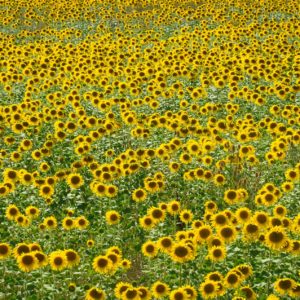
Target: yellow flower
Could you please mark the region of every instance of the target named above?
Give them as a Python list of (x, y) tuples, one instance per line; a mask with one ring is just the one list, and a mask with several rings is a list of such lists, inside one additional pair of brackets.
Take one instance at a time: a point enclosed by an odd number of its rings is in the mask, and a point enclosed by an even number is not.
[(178, 288), (178, 289), (171, 291), (170, 296), (169, 294), (169, 299), (172, 300), (178, 300), (176, 299), (186, 300), (190, 299), (190, 297), (188, 293), (182, 288)]
[(159, 299), (164, 297), (170, 294), (170, 288), (167, 284), (160, 281), (156, 281), (151, 287), (151, 290), (154, 297)]
[(26, 206), (25, 213), (29, 218), (34, 219), (38, 217), (40, 213), (40, 211), (37, 207), (33, 206), (28, 206), (27, 208)]
[(72, 173), (68, 175), (67, 180), (68, 185), (73, 189), (77, 189), (78, 188), (84, 184), (84, 181), (81, 175), (76, 173)]
[(62, 225), (65, 230), (70, 230), (74, 228), (75, 227), (75, 223), (73, 219), (70, 217), (65, 217), (62, 222)]
[(57, 226), (57, 221), (55, 217), (54, 216), (50, 216), (50, 217), (45, 218), (43, 222), (43, 223), (46, 227), (48, 229), (55, 229)]
[(106, 299), (106, 295), (104, 291), (101, 289), (94, 287), (92, 287), (87, 291), (85, 296), (85, 300), (104, 300)]
[(53, 252), (49, 255), (49, 262), (52, 270), (59, 271), (63, 270), (64, 269), (68, 266), (68, 261), (66, 255), (63, 251), (58, 250)]
[(283, 228), (280, 226), (276, 226), (272, 228), (265, 234), (265, 242), (268, 247), (275, 250), (280, 250), (285, 244), (287, 240), (287, 237), (284, 228)]
[(175, 215), (179, 213), (181, 206), (179, 201), (175, 200), (168, 202), (167, 210), (170, 215)]
[(294, 288), (296, 287), (296, 283), (293, 279), (287, 278), (281, 278), (275, 281), (274, 286), (275, 291), (279, 293), (281, 295), (285, 295), (289, 292)]
[(89, 222), (84, 216), (79, 216), (81, 217), (77, 217), (75, 220), (75, 225), (77, 229), (81, 230), (85, 229), (89, 226)]
[(106, 218), (106, 222), (110, 225), (114, 225), (119, 223), (120, 221), (121, 216), (120, 215), (117, 211), (113, 210), (109, 211), (107, 211), (105, 215)]
[(29, 272), (34, 270), (38, 268), (39, 264), (38, 265), (38, 260), (34, 254), (32, 253), (24, 253), (17, 258), (18, 265), (20, 269), (24, 272)]
[(193, 219), (193, 214), (191, 210), (185, 209), (181, 211), (180, 214), (180, 219), (183, 223), (187, 224), (191, 222)]
[(70, 268), (75, 266), (79, 264), (80, 262), (80, 257), (77, 252), (71, 249), (66, 249), (68, 250), (64, 250), (63, 252), (65, 255), (67, 259), (67, 267), (69, 267)]
[(221, 261), (225, 259), (226, 255), (226, 248), (224, 247), (216, 246), (211, 247), (213, 248), (209, 248), (209, 251), (207, 257), (209, 259), (212, 261)]
[(142, 246), (142, 251), (143, 255), (148, 256), (146, 257), (152, 258), (156, 256), (158, 252), (158, 248), (155, 242), (151, 241), (149, 241), (145, 242)]
[(193, 259), (193, 254), (191, 248), (187, 245), (181, 242), (173, 245), (171, 250), (170, 253), (172, 259), (177, 262), (182, 263), (187, 261)]
[(9, 220), (14, 220), (19, 216), (20, 212), (17, 206), (15, 205), (10, 204), (6, 209), (6, 218)]
[(45, 184), (40, 187), (39, 192), (40, 196), (46, 199), (51, 197), (54, 193), (54, 189), (51, 185)]
[(0, 243), (0, 260), (5, 259), (9, 257), (11, 253), (11, 248), (9, 244), (7, 243)]
[(206, 282), (201, 283), (200, 288), (199, 286), (199, 290), (201, 294), (201, 296), (205, 299), (212, 299), (216, 297), (217, 297), (218, 293), (217, 295), (218, 288), (218, 284), (216, 281), (208, 280), (204, 281)]
[(144, 189), (140, 188), (135, 190), (134, 190), (132, 194), (132, 199), (137, 202), (141, 202), (146, 200), (147, 196), (147, 193)]
[(95, 257), (93, 261), (93, 269), (96, 271), (94, 272), (105, 274), (109, 273), (112, 267), (112, 261), (106, 256), (100, 255), (96, 257)]

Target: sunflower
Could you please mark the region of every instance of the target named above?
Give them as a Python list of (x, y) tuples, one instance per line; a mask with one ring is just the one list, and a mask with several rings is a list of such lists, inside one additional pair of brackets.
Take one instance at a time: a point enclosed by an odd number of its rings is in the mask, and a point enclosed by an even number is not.
[(256, 223), (252, 222), (248, 222), (244, 225), (243, 230), (243, 239), (246, 241), (256, 241), (258, 239), (259, 235), (259, 227)]
[(75, 221), (75, 225), (77, 229), (82, 230), (86, 229), (89, 225), (89, 221), (83, 216), (80, 216), (76, 218)]
[(36, 251), (42, 251), (42, 250), (41, 246), (37, 243), (32, 243), (28, 245), (30, 249), (31, 252)]
[(201, 283), (200, 288), (199, 286), (199, 290), (201, 294), (201, 296), (205, 299), (210, 299), (214, 298), (218, 296), (217, 291), (218, 293), (218, 285), (216, 281), (208, 280), (204, 281), (206, 282)]
[(261, 195), (262, 201), (262, 203), (266, 206), (270, 206), (277, 202), (277, 197), (275, 196), (276, 195), (270, 192), (267, 192)]
[(52, 270), (59, 271), (60, 271), (66, 268), (68, 264), (68, 261), (65, 253), (64, 252), (64, 251), (59, 250), (51, 253), (48, 258)]
[(113, 185), (107, 185), (105, 191), (105, 196), (110, 197), (108, 198), (112, 198), (114, 197), (118, 194), (118, 190), (117, 186)]
[(215, 228), (219, 228), (224, 226), (228, 224), (229, 222), (227, 215), (223, 212), (219, 212), (221, 213), (218, 213), (212, 216), (211, 220), (213, 225)]
[[(10, 191), (10, 190), (7, 185), (10, 184), (12, 186), (14, 186), (10, 183), (5, 183), (5, 186), (4, 184), (0, 184), (0, 197), (5, 197)], [(0, 168), (1, 166), (1, 160), (0, 162)]]
[(127, 289), (132, 288), (132, 285), (130, 283), (124, 282), (118, 282), (116, 286), (115, 287), (114, 291), (116, 298), (121, 299), (122, 295)]
[(101, 197), (105, 196), (106, 194), (106, 189), (107, 189), (106, 185), (100, 182), (96, 182), (96, 183), (91, 185), (91, 189), (96, 196)]
[(242, 207), (238, 209), (235, 213), (235, 215), (239, 222), (243, 224), (250, 220), (251, 216), (251, 210), (249, 208), (245, 207)]
[(93, 269), (96, 271), (94, 272), (105, 274), (109, 273), (112, 267), (112, 261), (106, 256), (100, 255), (96, 257), (95, 257), (93, 261)]
[(286, 207), (282, 205), (276, 205), (278, 206), (274, 207), (273, 212), (274, 215), (278, 217), (284, 217), (286, 215), (287, 211)]
[(218, 246), (214, 246), (210, 248), (208, 253), (207, 258), (214, 262), (216, 262), (224, 260), (226, 256), (226, 249), (227, 248)]
[(174, 242), (173, 241), (171, 237), (163, 237), (159, 239), (157, 243), (159, 248), (162, 252), (170, 253), (171, 250)]
[(170, 162), (169, 164), (169, 168), (172, 173), (175, 173), (179, 171), (180, 167), (180, 163), (176, 162)]
[(18, 267), (24, 272), (29, 272), (38, 268), (38, 260), (34, 254), (32, 253), (25, 253), (17, 257)]
[(48, 229), (55, 229), (57, 226), (57, 221), (55, 217), (54, 216), (50, 216), (50, 217), (45, 218), (43, 222), (43, 223), (46, 227)]
[(46, 184), (44, 184), (40, 186), (39, 191), (40, 196), (46, 199), (51, 197), (54, 193), (54, 189), (53, 186)]
[(28, 253), (30, 252), (30, 248), (27, 244), (23, 243), (19, 243), (13, 250), (14, 257), (16, 258), (22, 255), (23, 254)]
[(74, 228), (75, 224), (74, 220), (70, 217), (65, 217), (62, 222), (62, 225), (65, 230), (70, 230)]
[(0, 260), (5, 259), (9, 257), (11, 253), (11, 248), (9, 244), (5, 243), (0, 243)]
[(263, 211), (256, 211), (252, 219), (260, 228), (267, 228), (269, 224), (269, 217), (267, 213)]
[(179, 158), (180, 162), (184, 164), (188, 164), (192, 162), (192, 157), (189, 153), (185, 152), (183, 152), (180, 156)]
[(77, 173), (72, 173), (68, 175), (67, 180), (68, 185), (73, 189), (77, 189), (78, 188), (84, 184), (84, 181), (81, 175)]
[(47, 255), (40, 251), (35, 251), (31, 253), (38, 259), (38, 267), (40, 268), (45, 266), (48, 265), (48, 259)]
[(123, 294), (122, 292), (122, 297), (121, 295), (122, 300), (138, 300), (140, 299), (138, 289), (133, 287), (130, 287), (126, 289), (126, 292), (125, 290)]
[(68, 249), (63, 251), (67, 259), (67, 267), (71, 268), (79, 264), (80, 262), (80, 257), (77, 252), (71, 249)]
[(276, 226), (272, 228), (265, 234), (265, 242), (268, 247), (274, 250), (280, 250), (285, 245), (287, 238), (284, 228), (283, 228), (279, 226)]
[(220, 272), (216, 271), (212, 272), (211, 272), (207, 274), (206, 273), (205, 280), (211, 281), (215, 281), (218, 282), (223, 281), (223, 276)]
[(243, 264), (239, 265), (235, 268), (235, 269), (241, 272), (244, 278), (246, 279), (251, 276), (253, 272), (252, 267), (251, 265)]
[(111, 246), (113, 247), (109, 247), (106, 251), (107, 255), (109, 253), (114, 253), (121, 257), (122, 257), (122, 252), (120, 248), (116, 246)]
[(106, 255), (109, 260), (111, 260), (112, 264), (111, 271), (113, 273), (119, 265), (121, 261), (121, 256), (111, 251), (106, 254)]
[(196, 237), (197, 241), (201, 242), (209, 240), (209, 239), (212, 235), (212, 230), (211, 226), (207, 225), (204, 225), (196, 229)]
[(237, 288), (240, 284), (242, 279), (238, 274), (236, 271), (232, 270), (233, 271), (228, 272), (224, 279), (224, 283), (227, 288)]
[(6, 214), (5, 214), (7, 219), (10, 220), (14, 220), (19, 216), (20, 212), (17, 206), (15, 205), (10, 204), (6, 209)]
[(179, 242), (181, 243), (174, 244), (170, 252), (170, 255), (172, 259), (173, 260), (180, 263), (183, 263), (193, 258), (193, 254), (191, 249), (189, 246), (184, 244), (185, 243)]
[(147, 216), (147, 215), (141, 218), (139, 218), (139, 223), (142, 228), (146, 230), (150, 230), (155, 227), (156, 223), (153, 217), (151, 216)]
[(85, 300), (104, 300), (106, 299), (106, 295), (104, 291), (101, 289), (94, 287), (92, 287), (87, 291), (85, 296)]
[(281, 188), (284, 193), (288, 193), (292, 191), (294, 189), (294, 185), (292, 181), (286, 181), (281, 184)]
[(229, 243), (235, 240), (237, 235), (236, 229), (233, 226), (227, 225), (220, 228), (219, 228), (217, 232), (219, 237), (225, 241), (227, 243)]
[(293, 182), (299, 181), (300, 177), (300, 171), (298, 169), (294, 168), (290, 168), (286, 170), (285, 175), (286, 179)]
[(114, 210), (110, 210), (112, 211), (107, 211), (105, 215), (106, 220), (107, 224), (112, 225), (118, 224), (119, 223), (121, 218), (120, 214), (116, 211)]
[(152, 217), (155, 223), (158, 223), (164, 220), (165, 218), (165, 211), (159, 208), (155, 207), (151, 207), (151, 208), (147, 210), (148, 215)]
[(170, 201), (168, 204), (167, 210), (170, 215), (177, 215), (179, 212), (181, 208), (180, 202), (176, 200), (172, 200), (174, 201)]
[(20, 179), (21, 183), (27, 186), (31, 185), (33, 182), (34, 178), (31, 173), (25, 172), (21, 174), (18, 175), (20, 175)]
[(180, 216), (179, 216), (181, 223), (182, 221), (185, 225), (186, 224), (190, 223), (193, 219), (193, 214), (191, 210), (185, 209), (180, 212)]
[(19, 173), (16, 171), (10, 168), (8, 168), (4, 170), (3, 175), (4, 182), (10, 182), (14, 183), (18, 180), (19, 176)]
[(217, 205), (215, 201), (209, 200), (211, 201), (206, 201), (205, 204), (205, 210), (212, 213), (214, 212), (218, 209)]
[(216, 236), (210, 236), (208, 240), (207, 239), (207, 244), (210, 248), (214, 246), (220, 247), (224, 247), (225, 246), (225, 242), (220, 237)]
[(27, 208), (26, 206), (25, 213), (30, 219), (34, 219), (38, 217), (40, 213), (40, 211), (37, 207), (33, 206), (28, 206)]
[(279, 293), (281, 295), (285, 295), (297, 286), (296, 282), (292, 279), (288, 278), (281, 278), (275, 281), (274, 286), (275, 291)]
[(151, 287), (151, 290), (154, 297), (158, 299), (162, 298), (170, 294), (170, 288), (167, 284), (160, 281), (156, 281)]
[(94, 240), (90, 239), (88, 241), (87, 239), (86, 245), (90, 248), (94, 246), (95, 242)]
[(142, 245), (142, 251), (143, 255), (144, 255), (150, 258), (154, 258), (157, 255), (158, 251), (158, 247), (156, 243), (157, 242), (150, 241), (150, 240), (146, 242)]
[(74, 282), (70, 282), (72, 283), (69, 283), (68, 287), (68, 291), (70, 292), (74, 292), (76, 289), (76, 284)]
[(127, 270), (131, 268), (131, 261), (127, 259), (123, 259), (120, 263), (120, 265), (123, 269)]
[(246, 299), (247, 300), (256, 300), (257, 297), (255, 293), (251, 287), (247, 286), (242, 286), (240, 290), (242, 294)]
[(144, 189), (140, 188), (136, 189), (135, 189), (132, 194), (132, 199), (137, 202), (141, 202), (145, 201), (147, 197), (147, 193)]
[(197, 292), (195, 288), (193, 286), (189, 285), (185, 285), (182, 287), (185, 292), (187, 292), (187, 293), (189, 297), (188, 299), (192, 300), (196, 300), (197, 298)]
[(228, 204), (235, 204), (238, 200), (238, 195), (237, 191), (236, 191), (232, 189), (225, 191), (224, 196), (224, 201)]
[(169, 299), (172, 300), (186, 300), (190, 299), (189, 296), (189, 294), (183, 289), (185, 288), (180, 287), (175, 290), (171, 291), (171, 293), (169, 295)]
[(221, 186), (225, 184), (226, 183), (226, 179), (224, 175), (220, 174), (217, 174), (213, 177), (213, 181), (216, 186)]
[(30, 219), (25, 216), (26, 215), (21, 214), (19, 215), (18, 216), (15, 221), (17, 222), (17, 224), (23, 227), (26, 227), (30, 225)]

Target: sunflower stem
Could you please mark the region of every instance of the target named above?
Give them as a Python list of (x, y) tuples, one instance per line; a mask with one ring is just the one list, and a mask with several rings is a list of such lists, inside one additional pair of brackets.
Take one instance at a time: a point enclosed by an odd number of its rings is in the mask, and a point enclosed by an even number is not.
[(180, 287), (182, 284), (182, 263), (180, 263)]
[[(268, 266), (267, 270), (269, 274), (268, 275), (271, 273), (271, 249), (269, 249), (268, 254)], [(270, 292), (270, 286), (271, 280), (271, 276), (268, 276), (267, 285), (267, 296)]]

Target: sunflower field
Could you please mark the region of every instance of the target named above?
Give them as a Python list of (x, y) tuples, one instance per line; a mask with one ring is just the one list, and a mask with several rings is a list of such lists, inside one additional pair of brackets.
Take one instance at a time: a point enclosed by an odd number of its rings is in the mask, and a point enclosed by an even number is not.
[(33, 0), (0, 0), (0, 300), (147, 300), (151, 299), (190, 300), (212, 299), (225, 300), (253, 300), (300, 299), (300, 0)]

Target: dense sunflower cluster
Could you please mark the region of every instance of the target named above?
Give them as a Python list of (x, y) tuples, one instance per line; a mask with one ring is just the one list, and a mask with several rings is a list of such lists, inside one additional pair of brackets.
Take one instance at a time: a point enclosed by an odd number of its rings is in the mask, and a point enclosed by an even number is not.
[(299, 297), (300, 215), (300, 6), (297, 0), (249, 0), (245, 1), (159, 0), (95, 0), (49, 1), (1, 0), (0, 5), (0, 272), (0, 299), (15, 299), (21, 295), (25, 299), (118, 299), (122, 300), (167, 299), (173, 300), (220, 299), (248, 300), (263, 299), (290, 299)]

